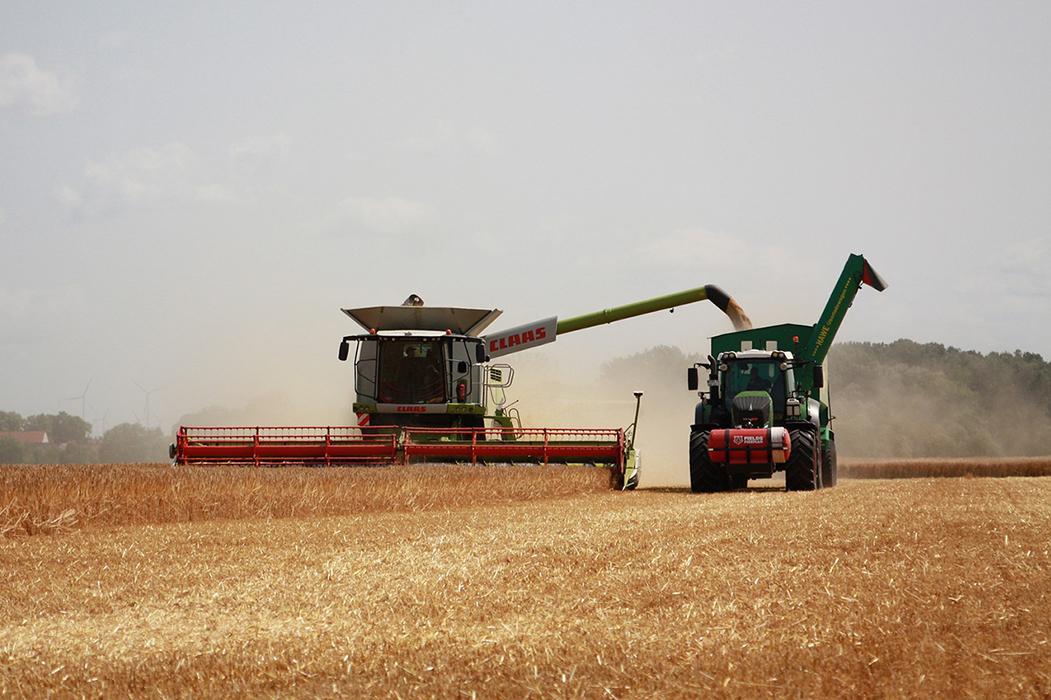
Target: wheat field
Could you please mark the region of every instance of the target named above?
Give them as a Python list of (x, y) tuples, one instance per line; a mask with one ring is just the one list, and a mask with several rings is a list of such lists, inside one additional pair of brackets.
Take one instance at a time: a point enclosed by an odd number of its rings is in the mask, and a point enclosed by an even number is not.
[[(1040, 478), (864, 480), (809, 494), (759, 488), (725, 494), (697, 495), (673, 489), (614, 493), (598, 469), (416, 468), (409, 470), (163, 470), (123, 466), (99, 477), (70, 468), (55, 486), (38, 472), (0, 469), (0, 504), (17, 523), (0, 542), (0, 695), (131, 696), (543, 697), (982, 696), (1047, 697), (1051, 692), (1051, 480)], [(46, 495), (32, 499), (34, 477)]]
[(943, 458), (860, 460), (847, 461), (840, 466), (840, 475), (849, 478), (877, 478), (966, 477), (1051, 476), (1051, 457), (1015, 457), (1011, 458), (965, 458), (949, 459)]

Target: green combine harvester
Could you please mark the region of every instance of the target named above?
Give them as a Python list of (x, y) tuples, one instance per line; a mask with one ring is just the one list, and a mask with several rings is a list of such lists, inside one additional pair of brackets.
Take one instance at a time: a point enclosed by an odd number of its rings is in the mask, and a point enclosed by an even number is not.
[(770, 478), (778, 471), (784, 471), (787, 491), (807, 491), (836, 485), (837, 461), (825, 362), (827, 353), (859, 289), (865, 284), (883, 292), (887, 285), (861, 255), (850, 256), (818, 322), (813, 325), (783, 324), (737, 331), (712, 337), (709, 361), (688, 368), (688, 389), (698, 391), (700, 366), (708, 371), (707, 390), (700, 391), (690, 435), (689, 452), (691, 490), (695, 492), (715, 492), (745, 487), (749, 479)]

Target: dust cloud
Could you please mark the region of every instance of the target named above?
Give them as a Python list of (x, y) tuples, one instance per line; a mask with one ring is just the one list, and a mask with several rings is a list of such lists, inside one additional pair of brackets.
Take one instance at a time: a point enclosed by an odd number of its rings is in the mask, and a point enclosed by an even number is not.
[(516, 380), (509, 393), (521, 402), (517, 405), (524, 426), (551, 427), (627, 427), (634, 417), (635, 401), (632, 391), (644, 390), (639, 417), (636, 444), (642, 455), (641, 486), (681, 485), (688, 482), (688, 445), (689, 431), (697, 396), (686, 389), (686, 367), (702, 358), (698, 355), (688, 357), (677, 348), (661, 346), (626, 358), (619, 358), (603, 364), (594, 375), (572, 370), (541, 354), (516, 356)]
[(938, 344), (900, 340), (893, 343), (846, 343), (833, 346), (829, 358), (829, 400), (838, 419), (833, 423), (841, 455), (860, 458), (989, 457), (1046, 456), (1051, 450), (1051, 365), (1034, 353), (980, 353), (947, 348)]

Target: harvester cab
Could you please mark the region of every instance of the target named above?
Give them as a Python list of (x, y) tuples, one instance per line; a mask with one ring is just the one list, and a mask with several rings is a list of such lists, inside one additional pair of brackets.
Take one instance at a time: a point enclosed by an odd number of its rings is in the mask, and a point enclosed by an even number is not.
[(787, 490), (809, 490), (836, 485), (837, 475), (835, 436), (831, 426), (830, 399), (825, 384), (827, 352), (859, 288), (867, 284), (881, 292), (887, 286), (862, 256), (851, 254), (818, 323), (813, 325), (785, 324), (737, 331), (712, 337), (712, 352), (707, 361), (688, 368), (687, 385), (691, 391), (699, 390), (699, 367), (708, 370), (707, 391), (700, 391), (689, 442), (691, 489), (696, 492), (711, 492), (744, 487), (749, 479), (772, 477), (776, 471), (785, 471)]

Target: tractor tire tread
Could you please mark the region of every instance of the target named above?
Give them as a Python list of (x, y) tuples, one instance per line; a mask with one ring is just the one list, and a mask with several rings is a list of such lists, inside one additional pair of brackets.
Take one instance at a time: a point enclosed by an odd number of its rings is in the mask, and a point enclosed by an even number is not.
[(708, 454), (709, 431), (700, 430), (691, 432), (689, 453), (690, 465), (691, 491), (695, 493), (710, 493), (724, 491), (729, 487), (729, 482), (723, 470), (713, 463)]
[(820, 487), (820, 469), (818, 437), (814, 432), (807, 430), (790, 430), (791, 453), (785, 471), (787, 491), (813, 491)]
[(822, 473), (823, 487), (832, 487), (836, 485), (838, 480), (838, 469), (836, 447), (834, 438), (832, 438), (823, 444), (822, 455)]

